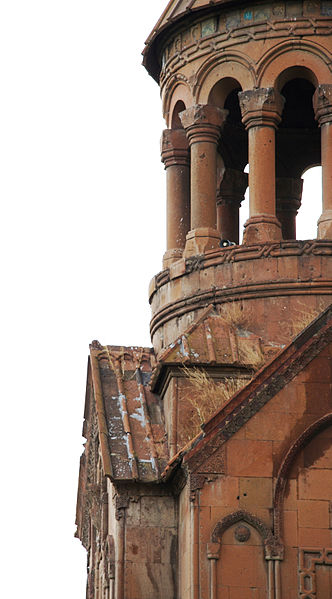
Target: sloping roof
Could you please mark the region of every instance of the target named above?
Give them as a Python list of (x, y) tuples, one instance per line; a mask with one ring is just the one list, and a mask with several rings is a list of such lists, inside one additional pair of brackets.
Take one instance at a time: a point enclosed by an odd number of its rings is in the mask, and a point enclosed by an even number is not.
[(133, 480), (148, 482), (158, 480), (168, 458), (166, 439), (161, 407), (159, 397), (150, 391), (149, 383), (154, 359), (153, 349), (136, 347), (101, 346), (98, 342), (94, 342), (90, 347), (90, 356), (92, 385), (96, 406), (100, 441), (104, 472), (114, 480)]
[[(206, 366), (211, 365), (248, 367), (248, 369), (257, 367), (257, 361), (265, 362), (275, 355), (282, 347), (274, 344), (265, 345), (262, 339), (247, 329), (244, 325), (240, 326), (227, 320), (216, 311), (213, 305), (209, 305), (193, 323), (168, 347), (158, 355), (158, 361), (151, 380), (152, 390), (156, 389), (158, 379), (161, 373), (167, 366), (176, 365)], [(225, 312), (227, 315), (227, 306)]]
[(168, 478), (176, 466), (182, 462), (199, 462), (199, 454), (203, 455), (205, 460), (216, 450), (216, 444), (225, 442), (234, 434), (300, 372), (332, 341), (332, 304), (325, 310), (294, 339), (272, 360), (255, 375), (250, 382), (238, 392), (208, 421), (202, 427), (202, 432), (198, 435), (171, 460), (163, 474), (163, 478)]
[(159, 74), (156, 64), (157, 57), (156, 59), (154, 44), (158, 36), (166, 29), (174, 23), (189, 15), (193, 14), (198, 11), (206, 9), (210, 9), (219, 5), (228, 4), (234, 4), (239, 3), (234, 0), (170, 0), (162, 14), (145, 42), (145, 48), (143, 51), (143, 64), (154, 78), (157, 79)]

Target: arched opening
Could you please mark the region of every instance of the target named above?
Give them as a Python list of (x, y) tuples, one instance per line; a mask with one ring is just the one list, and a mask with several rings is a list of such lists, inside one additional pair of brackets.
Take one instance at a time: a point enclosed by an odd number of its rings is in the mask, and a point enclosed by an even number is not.
[(218, 146), (218, 154), (223, 167), (220, 171), (223, 175), (218, 179), (217, 194), (217, 227), (221, 235), (222, 246), (231, 243), (239, 244), (239, 211), (248, 183), (248, 176), (243, 172), (248, 160), (248, 142), (247, 133), (243, 124), (239, 102), (238, 95), (242, 88), (237, 80), (229, 77), (217, 82), (210, 91), (209, 98), (209, 103), (227, 110), (228, 114)]
[(302, 176), (303, 182), (303, 190), (302, 195), (301, 208), (297, 216), (297, 221), (296, 225), (297, 229), (297, 237), (300, 239), (312, 239), (317, 237), (317, 222), (321, 214), (322, 209), (321, 204), (322, 172), (322, 166), (313, 166), (305, 171)]
[[(314, 165), (321, 165), (321, 145), (320, 130), (314, 114), (313, 103), (313, 97), (316, 85), (315, 75), (308, 69), (301, 67), (293, 67), (284, 71), (277, 80), (276, 85), (285, 100), (282, 118), (276, 137), (276, 214), (282, 226), (282, 233), (283, 239), (296, 239), (300, 233), (296, 231), (297, 215), (302, 203), (303, 182), (302, 174)], [(321, 205), (321, 195), (316, 189), (312, 196), (311, 201), (314, 206)], [(316, 237), (316, 231), (311, 228), (311, 238)], [(313, 222), (311, 211), (305, 216)], [(302, 230), (299, 237), (303, 238), (304, 231)]]
[(171, 129), (180, 129), (182, 128), (182, 124), (179, 115), (182, 111), (186, 110), (186, 106), (182, 100), (178, 100), (175, 105), (174, 108), (172, 115), (171, 124)]

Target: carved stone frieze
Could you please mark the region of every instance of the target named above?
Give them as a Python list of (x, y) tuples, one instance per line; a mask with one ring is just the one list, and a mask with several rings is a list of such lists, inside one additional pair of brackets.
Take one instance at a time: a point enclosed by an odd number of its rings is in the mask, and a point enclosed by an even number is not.
[(160, 76), (161, 87), (166, 84), (171, 76), (189, 62), (213, 53), (219, 53), (234, 46), (241, 46), (253, 40), (277, 39), (292, 36), (308, 36), (331, 35), (331, 24), (329, 19), (332, 15), (332, 5), (325, 2), (304, 2), (300, 1), (291, 3), (281, 2), (276, 4), (268, 3), (264, 6), (247, 6), (241, 9), (230, 10), (214, 17), (200, 20), (176, 34), (174, 38), (167, 42), (162, 55), (162, 68)]

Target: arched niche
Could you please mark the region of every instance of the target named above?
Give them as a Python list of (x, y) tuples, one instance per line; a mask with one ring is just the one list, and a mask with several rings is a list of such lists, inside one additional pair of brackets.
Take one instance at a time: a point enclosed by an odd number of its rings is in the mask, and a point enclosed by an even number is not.
[(255, 593), (260, 597), (267, 597), (272, 577), (269, 571), (273, 566), (270, 560), (274, 552), (274, 541), (272, 532), (259, 518), (245, 511), (239, 511), (227, 516), (216, 525), (212, 534), (212, 543), (208, 544), (207, 555), (210, 565), (210, 597), (224, 596), (245, 597)]
[[(275, 494), (275, 533), (284, 542), (284, 562), (281, 568), (281, 593), (291, 596), (303, 596), (307, 593), (310, 598), (330, 597), (332, 592), (332, 538), (330, 510), (332, 491), (332, 414), (330, 413), (314, 423), (299, 437), (286, 454), (278, 475)], [(321, 388), (319, 401), (329, 401), (329, 391), (324, 392)]]

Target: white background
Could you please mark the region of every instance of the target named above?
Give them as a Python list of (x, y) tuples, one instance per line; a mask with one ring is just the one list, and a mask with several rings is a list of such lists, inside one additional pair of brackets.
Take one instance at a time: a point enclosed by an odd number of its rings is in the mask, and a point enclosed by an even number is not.
[[(148, 280), (160, 270), (165, 244), (165, 218), (164, 175), (159, 153), (159, 139), (163, 125), (158, 86), (140, 65), (144, 41), (166, 4), (166, 0), (146, 0), (117, 3), (110, 0), (4, 0), (0, 5), (0, 50), (1, 326), (2, 425), (1, 430), (1, 598), (78, 599), (85, 598), (86, 558), (78, 540), (73, 538), (79, 458), (82, 451), (82, 429), (88, 345), (94, 338), (108, 344), (149, 345), (149, 309), (147, 297)], [(310, 205), (302, 209), (305, 219), (298, 234), (301, 238), (315, 237), (315, 222), (320, 212), (319, 174), (307, 190)]]

